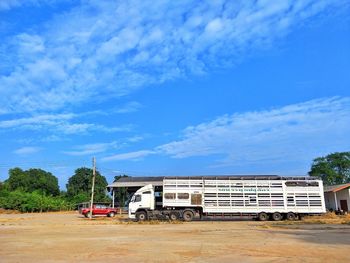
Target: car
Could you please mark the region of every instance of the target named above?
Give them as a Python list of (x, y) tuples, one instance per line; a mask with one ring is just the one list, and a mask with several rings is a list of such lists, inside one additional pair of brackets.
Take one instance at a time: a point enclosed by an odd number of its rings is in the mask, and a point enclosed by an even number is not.
[[(113, 207), (101, 204), (94, 204), (92, 210), (92, 215), (103, 215), (109, 217), (114, 217), (119, 211), (119, 209), (117, 208), (113, 208)], [(90, 207), (86, 207), (81, 210), (81, 214), (88, 218), (89, 216), (90, 218)]]

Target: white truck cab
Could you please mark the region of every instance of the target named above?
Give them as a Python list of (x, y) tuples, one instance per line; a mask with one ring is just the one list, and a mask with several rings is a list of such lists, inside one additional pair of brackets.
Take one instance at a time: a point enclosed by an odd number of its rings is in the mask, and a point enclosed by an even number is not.
[[(154, 210), (155, 208), (155, 203), (154, 190), (153, 186), (150, 184), (143, 187), (136, 191), (131, 200), (129, 204), (129, 218), (134, 219), (136, 218), (136, 211), (141, 211)], [(143, 214), (140, 214), (142, 218)], [(141, 218), (141, 221), (145, 219)], [(146, 216), (146, 214), (145, 213), (144, 216)]]

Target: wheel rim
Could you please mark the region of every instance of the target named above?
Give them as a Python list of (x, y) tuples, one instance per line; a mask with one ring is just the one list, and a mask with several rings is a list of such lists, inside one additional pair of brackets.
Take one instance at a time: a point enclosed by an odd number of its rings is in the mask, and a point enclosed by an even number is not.
[(295, 215), (293, 214), (288, 214), (287, 217), (288, 220), (294, 220), (295, 219)]
[(276, 220), (276, 221), (281, 219), (281, 215), (277, 213), (273, 215), (274, 220)]
[(177, 218), (178, 217), (174, 214), (171, 214), (170, 217), (171, 220), (176, 220)]
[(265, 221), (267, 218), (267, 214), (263, 213), (262, 215), (261, 213), (259, 217), (261, 221)]
[(190, 212), (185, 212), (183, 216), (185, 220), (186, 221), (190, 221), (192, 218), (192, 216)]
[(145, 215), (143, 213), (139, 215), (139, 219), (141, 220), (145, 220)]

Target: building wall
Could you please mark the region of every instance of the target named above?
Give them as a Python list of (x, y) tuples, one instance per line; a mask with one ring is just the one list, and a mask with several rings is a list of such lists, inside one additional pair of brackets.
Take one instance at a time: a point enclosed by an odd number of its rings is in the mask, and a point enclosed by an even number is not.
[(334, 193), (332, 192), (326, 192), (324, 193), (326, 209), (329, 210), (336, 210), (335, 206)]
[[(340, 200), (347, 200), (348, 209), (350, 209), (350, 188), (349, 188), (336, 192), (337, 204), (338, 209), (340, 209)], [(328, 210), (331, 209), (336, 210), (336, 208), (334, 194), (333, 192), (326, 192), (325, 195), (325, 199), (326, 207)]]

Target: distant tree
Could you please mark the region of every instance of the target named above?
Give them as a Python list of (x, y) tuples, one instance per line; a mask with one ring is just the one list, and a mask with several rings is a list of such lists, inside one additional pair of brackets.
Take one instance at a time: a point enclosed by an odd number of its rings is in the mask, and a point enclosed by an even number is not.
[[(126, 206), (125, 205), (125, 203), (128, 198), (128, 194), (126, 188), (122, 187), (124, 188), (117, 188), (117, 190), (115, 192), (115, 196), (118, 201), (120, 207)], [(114, 182), (118, 181), (121, 178), (128, 177), (128, 175), (119, 175), (114, 177)]]
[(10, 169), (9, 172), (9, 177), (6, 181), (6, 182), (8, 186), (9, 190), (13, 191), (14, 190), (21, 190), (27, 192), (29, 191), (30, 185), (30, 179), (27, 173), (21, 169), (17, 167), (16, 168)]
[[(71, 177), (70, 177), (66, 186), (67, 188), (67, 197), (71, 200), (75, 201), (76, 203), (90, 201), (92, 182), (93, 170), (89, 168), (82, 167), (75, 170), (75, 174)], [(94, 197), (94, 201), (100, 202), (105, 201), (109, 201), (108, 196), (107, 198), (106, 191), (107, 181), (105, 177), (101, 175), (97, 170), (96, 172), (95, 188)]]
[(49, 172), (45, 171), (41, 169), (30, 169), (25, 171), (19, 168), (14, 168), (9, 170), (9, 177), (6, 181), (7, 186), (10, 191), (19, 190), (26, 192), (30, 192), (37, 191), (41, 192), (42, 194), (58, 196), (60, 192), (59, 191), (58, 179), (53, 175)]
[(309, 175), (317, 177), (323, 180), (324, 184), (327, 185), (342, 184), (350, 182), (350, 152), (335, 152), (337, 153), (332, 153), (324, 157), (319, 157), (313, 160), (312, 166)]
[(59, 186), (58, 183), (58, 179), (49, 172), (47, 172), (41, 169), (30, 169), (25, 172), (29, 175), (30, 181), (30, 192), (43, 190), (42, 191), (43, 193), (56, 196), (60, 194)]

